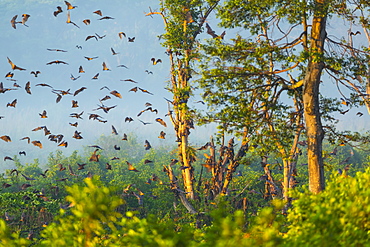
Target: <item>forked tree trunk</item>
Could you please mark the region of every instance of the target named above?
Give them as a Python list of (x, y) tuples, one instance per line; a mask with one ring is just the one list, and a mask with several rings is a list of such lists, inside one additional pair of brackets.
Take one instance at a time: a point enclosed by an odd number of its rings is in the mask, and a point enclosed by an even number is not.
[(184, 194), (186, 194), (186, 192), (180, 190), (177, 181), (178, 183), (178, 180), (174, 174), (171, 166), (164, 166), (164, 170), (167, 174), (169, 178), (170, 182), (170, 187), (173, 192), (174, 192), (175, 196), (179, 198), (181, 202), (185, 207), (188, 211), (189, 213), (194, 214), (198, 212), (194, 209), (194, 208), (189, 202)]
[(284, 175), (283, 180), (283, 196), (284, 200), (288, 203), (290, 203), (291, 199), (289, 195), (290, 190), (294, 188), (297, 184), (295, 177), (296, 175), (297, 177), (296, 166), (297, 161), (298, 157), (298, 154), (296, 153), (289, 159), (283, 159), (283, 171)]

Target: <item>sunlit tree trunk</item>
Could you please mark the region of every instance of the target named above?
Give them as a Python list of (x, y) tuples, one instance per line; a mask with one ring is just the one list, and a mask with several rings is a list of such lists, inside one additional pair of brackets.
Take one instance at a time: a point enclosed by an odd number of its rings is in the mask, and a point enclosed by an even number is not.
[(325, 0), (320, 0), (315, 2), (316, 6), (316, 11), (312, 21), (310, 47), (310, 59), (308, 64), (304, 81), (303, 101), (304, 103), (304, 114), (306, 126), (306, 131), (308, 146), (307, 152), (308, 160), (309, 182), (310, 191), (314, 193), (318, 193), (323, 190), (325, 186), (323, 161), (322, 156), (322, 143), (324, 135), (321, 120), (319, 105), (319, 89), (322, 71), (324, 66), (323, 57), (324, 47), (324, 43), (326, 36), (326, 19)]
[(213, 1), (209, 4), (201, 1), (192, 3), (188, 1), (178, 0), (161, 0), (161, 12), (153, 11), (145, 15), (150, 16), (157, 14), (163, 18), (165, 24), (164, 45), (167, 48), (166, 53), (169, 57), (170, 62), (171, 78), (168, 90), (174, 95), (170, 105), (168, 114), (170, 118), (176, 134), (178, 146), (178, 155), (182, 168), (181, 170), (186, 198), (195, 199), (194, 184), (194, 169), (191, 164), (195, 159), (195, 151), (189, 144), (190, 129), (193, 127), (192, 118), (188, 105), (188, 100), (192, 92), (191, 83), (192, 73), (191, 62), (197, 57), (198, 47), (198, 42), (197, 37), (202, 31), (202, 27), (210, 13), (215, 9), (219, 1)]
[[(186, 194), (187, 192), (187, 197), (193, 199), (195, 198), (194, 189), (194, 169), (192, 166), (192, 162), (194, 158), (194, 154), (191, 150), (188, 140), (190, 134), (189, 117), (189, 109), (187, 104), (190, 92), (189, 81), (189, 73), (188, 69), (189, 63), (189, 52), (185, 51), (184, 65), (180, 62), (178, 62), (178, 68), (177, 66), (178, 76), (177, 75), (178, 81), (177, 85), (173, 85), (173, 88), (176, 88), (175, 95), (175, 101), (174, 113), (176, 116), (176, 122), (177, 128), (175, 128), (176, 133), (178, 141), (179, 149), (179, 157), (181, 157), (181, 161), (183, 166), (188, 168), (182, 170), (182, 176), (184, 185)], [(178, 92), (181, 90), (183, 93)]]

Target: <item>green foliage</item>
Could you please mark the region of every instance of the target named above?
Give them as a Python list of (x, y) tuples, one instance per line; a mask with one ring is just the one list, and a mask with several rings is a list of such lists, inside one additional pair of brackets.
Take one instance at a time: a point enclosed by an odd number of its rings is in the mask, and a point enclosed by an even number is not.
[(56, 222), (49, 225), (40, 235), (45, 239), (41, 241), (41, 246), (94, 246), (98, 244), (107, 245), (111, 240), (103, 239), (108, 232), (117, 230), (117, 224), (120, 214), (114, 210), (125, 202), (121, 199), (112, 195), (111, 189), (100, 185), (99, 180), (87, 178), (83, 181), (87, 184), (84, 186), (78, 186), (77, 184), (67, 188), (70, 195), (65, 199), (71, 203), (69, 206), (71, 214), (66, 214), (65, 210), (61, 209), (61, 214)]
[(256, 218), (252, 222), (247, 234), (248, 238), (248, 244), (258, 246), (284, 246), (282, 235), (281, 233), (283, 229), (285, 222), (285, 216), (281, 212), (284, 206), (284, 202), (279, 200), (273, 200), (271, 207), (266, 207), (261, 210)]
[(19, 232), (23, 237), (32, 232), (36, 233), (40, 231), (45, 224), (52, 221), (54, 216), (57, 214), (61, 200), (57, 200), (43, 196), (40, 194), (27, 191), (19, 191), (21, 192), (3, 193), (0, 194), (0, 215), (4, 215), (9, 229), (13, 232)]
[[(41, 232), (41, 237), (39, 240), (29, 237), (35, 241), (36, 246), (95, 246), (99, 245), (106, 246), (141, 246), (145, 245), (152, 246), (187, 246), (187, 240), (191, 238), (191, 231), (184, 227), (180, 233), (174, 232), (175, 226), (172, 221), (163, 221), (159, 222), (158, 218), (151, 215), (143, 219), (138, 218), (136, 212), (127, 212), (123, 215), (119, 212), (124, 202), (121, 198), (115, 195), (116, 190), (113, 186), (108, 187), (104, 186), (97, 176), (92, 179), (88, 178), (84, 179), (84, 185), (75, 184), (66, 188), (69, 194), (66, 198), (69, 206), (63, 207), (66, 209), (60, 209), (60, 215)], [(0, 220), (0, 246), (27, 246), (31, 241), (20, 237), (19, 233), (10, 230), (3, 220)], [(8, 213), (13, 217), (12, 211)]]
[[(4, 220), (0, 219), (0, 246), (29, 246), (32, 240), (34, 246), (209, 246), (336, 246), (368, 246), (370, 223), (370, 206), (369, 208), (370, 187), (368, 182), (370, 178), (370, 168), (363, 173), (358, 172), (353, 178), (347, 175), (333, 175), (325, 190), (319, 194), (314, 195), (307, 191), (303, 192), (296, 191), (292, 196), (296, 198), (285, 216), (285, 202), (278, 200), (271, 201), (270, 206), (259, 209), (254, 217), (246, 218), (242, 210), (234, 210), (227, 197), (219, 197), (216, 206), (211, 211), (189, 216), (205, 224), (195, 224), (180, 220), (175, 220), (166, 217), (162, 218), (150, 214), (143, 218), (139, 217), (139, 213), (130, 211), (122, 212), (122, 207), (126, 204), (116, 193), (117, 188), (104, 186), (102, 181), (97, 177), (85, 179), (82, 185), (74, 185), (66, 188), (69, 194), (66, 198), (69, 206), (62, 209), (54, 221), (45, 227), (40, 236), (27, 235), (36, 229), (14, 231), (6, 224)], [(13, 221), (8, 221), (9, 226)]]
[(286, 240), (293, 246), (368, 246), (370, 238), (370, 208), (369, 204), (370, 192), (370, 187), (369, 183), (370, 175), (370, 170), (368, 167), (364, 173), (358, 172), (355, 177), (346, 176), (332, 175), (331, 180), (327, 185), (326, 189), (318, 195), (314, 195), (309, 192), (297, 193), (292, 196), (298, 199), (293, 201), (293, 207), (288, 213), (289, 230), (285, 236)]
[[(274, 155), (281, 155), (282, 148), (289, 150), (295, 133), (302, 126), (295, 121), (302, 113), (300, 88), (290, 89), (286, 86), (291, 82), (284, 79), (278, 74), (270, 73), (272, 68), (280, 67), (284, 68), (291, 67), (297, 56), (292, 53), (286, 53), (268, 40), (261, 39), (262, 35), (251, 38), (244, 38), (239, 34), (228, 43), (214, 39), (201, 46), (204, 52), (201, 67), (202, 78), (198, 80), (199, 86), (206, 91), (202, 96), (208, 104), (207, 112), (199, 120), (203, 123), (217, 122), (221, 130), (238, 135), (244, 135), (246, 130), (250, 144), (259, 145), (258, 151), (260, 156), (274, 152)], [(275, 150), (270, 147), (280, 145)], [(284, 97), (284, 102), (279, 98)], [(222, 18), (223, 13), (219, 12)]]
[(170, 0), (161, 0), (162, 8), (161, 10), (164, 15), (166, 19), (166, 33), (162, 36), (166, 41), (162, 44), (166, 47), (168, 47), (174, 51), (179, 51), (192, 50), (194, 47), (196, 35), (201, 31), (198, 23), (200, 23), (203, 13), (207, 7), (204, 1), (195, 0), (190, 2), (186, 0), (168, 1)]
[(3, 247), (13, 246), (16, 247), (22, 247), (29, 246), (30, 242), (29, 240), (20, 237), (18, 232), (14, 232), (10, 231), (9, 227), (8, 227), (3, 219), (0, 219), (0, 246)]
[(211, 226), (205, 227), (204, 232), (204, 236), (199, 246), (233, 246), (242, 245), (246, 244), (246, 239), (243, 238), (245, 227), (245, 220), (242, 211), (237, 211), (233, 214), (226, 212), (221, 206), (212, 212), (211, 215), (213, 219)]

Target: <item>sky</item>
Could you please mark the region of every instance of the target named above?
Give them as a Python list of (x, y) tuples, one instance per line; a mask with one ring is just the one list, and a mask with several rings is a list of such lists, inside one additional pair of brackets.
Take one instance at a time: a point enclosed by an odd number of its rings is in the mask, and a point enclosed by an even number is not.
[[(144, 16), (150, 9), (159, 10), (158, 1), (150, 0), (69, 1), (75, 8), (68, 11), (64, 1), (48, 0), (41, 1), (31, 0), (20, 1), (4, 0), (0, 2), (0, 29), (2, 36), (0, 43), (0, 78), (5, 88), (16, 89), (0, 94), (0, 136), (7, 135), (11, 137), (11, 142), (0, 141), (0, 168), (8, 166), (11, 161), (3, 161), (2, 157), (18, 155), (18, 151), (26, 151), (28, 157), (18, 156), (22, 162), (31, 162), (35, 158), (45, 160), (49, 153), (59, 149), (67, 154), (84, 146), (93, 145), (101, 135), (112, 135), (112, 124), (120, 135), (134, 133), (143, 144), (146, 139), (155, 145), (176, 145), (174, 132), (168, 117), (165, 116), (168, 111), (166, 98), (171, 99), (171, 93), (166, 90), (170, 76), (169, 71), (169, 62), (159, 37), (164, 31), (163, 22), (160, 16)], [(190, 139), (196, 147), (203, 145), (216, 130), (213, 125), (193, 129)], [(356, 117), (356, 112), (351, 112), (339, 124), (346, 127), (366, 129), (369, 116)], [(64, 141), (68, 142), (68, 148), (59, 147), (44, 134), (44, 130), (31, 131), (39, 126), (45, 126), (54, 135), (62, 134)], [(15, 30), (9, 21), (17, 14), (17, 21), (22, 21), (22, 14), (30, 15), (25, 25), (17, 22)], [(107, 113), (97, 109), (101, 104), (100, 100), (107, 95), (111, 98), (103, 102), (104, 106), (116, 106)], [(202, 99), (196, 94), (189, 101), (190, 106), (205, 109), (201, 104), (194, 103)], [(152, 109), (158, 109), (158, 114), (148, 111), (137, 117), (138, 113), (146, 108), (146, 102), (152, 103)], [(42, 150), (20, 138), (29, 137), (31, 141), (40, 141), (43, 145)], [(330, 93), (335, 85), (329, 81), (322, 86), (323, 90)], [(99, 114), (105, 123), (89, 119), (89, 114)], [(208, 21), (218, 34), (217, 21), (212, 16)], [(153, 94), (128, 91), (136, 86), (148, 91)], [(67, 91), (71, 93), (63, 96), (59, 103), (55, 102), (60, 91)], [(27, 70), (12, 70), (7, 57), (17, 66)], [(155, 118), (162, 118), (167, 124), (166, 128), (156, 122)], [(75, 131), (81, 132), (82, 139), (72, 139)], [(157, 138), (161, 130), (167, 133), (165, 140)], [(82, 119), (73, 118), (70, 114), (82, 112)], [(114, 97), (110, 92), (116, 90), (123, 98)], [(57, 6), (61, 7), (63, 12), (54, 17)], [(62, 61), (69, 64), (47, 64), (57, 60)], [(151, 58), (161, 59), (161, 63), (153, 64)], [(73, 97), (74, 92), (83, 87), (87, 88)], [(78, 102), (78, 108), (72, 108), (72, 99)], [(4, 78), (9, 71), (15, 74), (12, 78)], [(225, 42), (234, 36), (228, 32), (225, 37)], [(25, 87), (29, 81), (31, 94), (26, 92)], [(6, 106), (17, 99), (16, 107)], [(40, 114), (45, 110), (48, 118), (41, 118)], [(133, 117), (133, 122), (125, 122), (125, 117)], [(71, 21), (77, 25), (66, 22), (69, 11)], [(49, 84), (52, 88), (35, 85), (38, 84)], [(120, 38), (118, 32), (124, 32), (126, 37)], [(85, 57), (98, 57), (89, 62)], [(102, 11), (102, 16), (92, 12), (98, 10)], [(81, 65), (86, 73), (78, 73)], [(90, 20), (89, 26), (82, 22), (86, 19)], [(30, 72), (41, 71), (36, 77)], [(109, 70), (103, 71), (103, 61)], [(138, 83), (123, 81), (130, 78)], [(91, 79), (99, 72), (98, 80)], [(20, 88), (14, 88), (13, 83), (19, 84)], [(112, 55), (111, 47), (118, 54)], [(208, 38), (206, 34), (201, 34), (201, 38)], [(77, 121), (78, 127), (70, 126)], [(98, 19), (109, 16), (113, 19)], [(128, 38), (134, 38), (134, 42), (129, 42)], [(150, 124), (143, 125), (139, 120)], [(87, 40), (87, 36), (96, 36)], [(72, 76), (79, 79), (72, 80)], [(52, 50), (58, 49), (66, 52)], [(122, 65), (128, 67), (116, 67)]]
[[(19, 151), (26, 151), (28, 157), (18, 156), (23, 161), (30, 161), (27, 157), (43, 159), (51, 152), (60, 149), (67, 154), (83, 146), (94, 145), (97, 138), (102, 135), (112, 135), (112, 124), (120, 135), (134, 133), (142, 143), (147, 139), (156, 145), (176, 145), (174, 132), (168, 117), (164, 117), (168, 110), (166, 98), (171, 99), (171, 94), (164, 88), (168, 85), (169, 75), (169, 62), (158, 36), (163, 33), (163, 21), (159, 16), (149, 17), (144, 15), (150, 8), (158, 10), (157, 1), (116, 1), (69, 1), (76, 8), (69, 10), (70, 18), (78, 27), (71, 23), (67, 23), (67, 5), (62, 1), (25, 1), (24, 5), (14, 5), (12, 1), (1, 2), (0, 7), (3, 18), (0, 24), (0, 29), (4, 36), (0, 43), (0, 73), (4, 87), (14, 89), (0, 95), (0, 121), (1, 131), (0, 136), (7, 135), (11, 137), (11, 142), (0, 141), (0, 166), (11, 161), (3, 161), (3, 157), (17, 155)], [(62, 134), (68, 144), (67, 148), (59, 147), (44, 134), (44, 130), (31, 131), (40, 126), (46, 126), (53, 135)], [(212, 134), (213, 128), (204, 128), (194, 131), (195, 140), (207, 138)], [(17, 14), (17, 21), (22, 21), (22, 13), (31, 15), (25, 24), (18, 23), (15, 30), (9, 21)], [(100, 109), (96, 110), (101, 104), (100, 100), (109, 95), (110, 99), (103, 101), (104, 106), (116, 106), (107, 113)], [(40, 141), (43, 146), (42, 150), (20, 138), (30, 137), (31, 141)], [(145, 109), (148, 101), (153, 109), (158, 109), (158, 114), (146, 110), (139, 118), (136, 114)], [(71, 93), (63, 96), (59, 103), (56, 102), (58, 90), (67, 91)], [(98, 114), (105, 123), (89, 119), (89, 114)], [(27, 70), (12, 70), (7, 57), (17, 66)], [(135, 87), (145, 89), (151, 93), (128, 91)], [(167, 124), (166, 128), (154, 120), (161, 117)], [(157, 138), (161, 130), (167, 133), (165, 140)], [(73, 118), (70, 114), (82, 112), (82, 119)], [(71, 138), (76, 131), (81, 132), (82, 139)], [(30, 82), (31, 95), (25, 91), (26, 82)], [(61, 6), (63, 11), (56, 16), (52, 13), (57, 10), (57, 6)], [(120, 93), (123, 98), (119, 98), (109, 93), (114, 90)], [(161, 59), (161, 63), (153, 64), (150, 58)], [(58, 60), (69, 64), (46, 64)], [(17, 98), (16, 107), (6, 106)], [(87, 88), (73, 97), (74, 92), (83, 87)], [(72, 100), (78, 101), (78, 108), (72, 108)], [(15, 74), (12, 78), (4, 78), (9, 71)], [(48, 118), (41, 118), (40, 114), (45, 110)], [(132, 117), (134, 122), (125, 122), (125, 117)], [(83, 23), (84, 19), (90, 19), (90, 26)], [(117, 33), (124, 32), (126, 36), (121, 39)], [(81, 65), (86, 73), (78, 73)], [(35, 86), (39, 84), (47, 84), (53, 87)], [(103, 62), (107, 65), (108, 71), (103, 70)], [(123, 81), (130, 78), (138, 83)], [(99, 72), (98, 80), (91, 79)], [(190, 104), (201, 99), (194, 97)], [(92, 12), (101, 10), (102, 16)], [(98, 57), (89, 61), (84, 57)], [(32, 71), (40, 71), (36, 78)], [(128, 38), (135, 37), (134, 42), (129, 42)], [(78, 122), (77, 128), (69, 124)], [(112, 55), (111, 47), (118, 54)], [(114, 19), (99, 19), (108, 16)], [(19, 88), (13, 87), (14, 82), (18, 84)], [(150, 124), (143, 125), (139, 120)], [(87, 36), (96, 36), (87, 40)], [(78, 79), (72, 80), (72, 75)], [(66, 51), (54, 51), (53, 49)], [(116, 67), (122, 65), (128, 67)]]

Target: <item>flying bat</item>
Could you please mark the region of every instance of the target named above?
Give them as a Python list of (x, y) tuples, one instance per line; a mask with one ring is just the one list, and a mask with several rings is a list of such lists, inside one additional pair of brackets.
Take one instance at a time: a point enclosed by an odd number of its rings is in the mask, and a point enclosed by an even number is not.
[(67, 13), (67, 19), (66, 23), (68, 24), (72, 24), (78, 28), (80, 28), (78, 25), (71, 21), (70, 14), (69, 10)]
[(58, 60), (54, 60), (54, 61), (49, 62), (45, 65), (58, 64), (64, 64), (68, 65), (69, 64), (63, 61)]
[(165, 139), (165, 135), (167, 134), (163, 131), (161, 131), (159, 136), (158, 137), (158, 138), (163, 139)]
[(111, 70), (107, 67), (105, 62), (102, 63), (103, 69), (103, 71), (109, 71)]
[(6, 142), (11, 142), (11, 138), (9, 136), (5, 135), (1, 136), (0, 135), (0, 139), (1, 139)]
[(64, 141), (59, 144), (58, 143), (58, 147), (68, 147), (68, 142)]
[(19, 140), (27, 140), (29, 145), (30, 141), (30, 138), (28, 137), (24, 137)]
[[(128, 67), (122, 64), (117, 66), (118, 67), (122, 67), (128, 69)], [(122, 81), (122, 80), (121, 79), (121, 81)]]
[(80, 66), (79, 69), (79, 73), (85, 73), (85, 72), (82, 66)]
[(103, 39), (106, 35), (100, 36), (99, 34), (95, 33), (95, 34), (99, 39)]
[(21, 173), (22, 176), (28, 181), (33, 180), (37, 180), (34, 178), (32, 178), (25, 175)]
[(97, 155), (96, 152), (100, 149), (95, 149), (95, 150), (91, 156), (89, 160), (89, 161), (94, 162), (99, 162), (100, 155)]
[(83, 110), (82, 112), (78, 114), (79, 113), (72, 113), (71, 112), (70, 117), (74, 117), (78, 119), (83, 119), (81, 117), (84, 112)]
[(94, 57), (90, 57), (84, 56), (84, 58), (85, 58), (89, 61), (94, 60), (92, 59), (97, 59), (98, 57), (99, 56)]
[(72, 138), (77, 139), (83, 139), (83, 138), (80, 134), (82, 133), (76, 130), (73, 136), (72, 137)]
[(102, 16), (102, 14), (101, 10), (97, 10), (97, 11), (92, 12), (96, 14)]
[(64, 1), (67, 6), (67, 10), (70, 10), (75, 8), (78, 6), (72, 6), (68, 1)]
[(47, 118), (47, 114), (46, 110), (42, 110), (44, 111), (41, 113), (39, 113), (40, 117), (43, 118)]
[(85, 19), (84, 21), (83, 19), (83, 23), (86, 25), (90, 25), (91, 21), (89, 19)]
[(76, 123), (69, 123), (71, 126), (76, 127), (78, 126), (78, 122), (74, 122)]
[(154, 94), (145, 89), (139, 88), (138, 89), (145, 93), (152, 95)]
[(131, 79), (124, 79), (126, 80), (122, 80), (120, 81), (125, 81), (129, 82), (138, 83), (138, 82)]
[(16, 29), (16, 24), (19, 23), (21, 23), (16, 21), (16, 20), (18, 16), (19, 15), (15, 15), (11, 20), (10, 22), (12, 27), (15, 29)]
[(32, 94), (30, 88), (30, 81), (28, 81), (25, 86), (25, 89), (28, 94)]
[(78, 101), (72, 100), (72, 108), (77, 108), (78, 106)]
[(5, 78), (12, 78), (14, 75), (14, 73), (10, 72), (8, 72), (5, 76)]
[(91, 79), (93, 80), (97, 80), (99, 75), (99, 73), (98, 73)]
[(74, 81), (80, 78), (80, 76), (76, 77), (73, 76), (73, 74), (71, 74), (70, 79)]
[(32, 74), (36, 77), (38, 77), (38, 74), (42, 73), (39, 71), (31, 71), (30, 74)]
[(34, 146), (40, 147), (38, 148), (42, 149), (42, 147), (43, 147), (41, 142), (36, 140), (31, 142)]
[(23, 17), (21, 23), (26, 26), (28, 27), (25, 23), (27, 22), (30, 16), (29, 14), (23, 14), (22, 17)]
[(15, 108), (17, 103), (17, 99), (14, 99), (11, 103), (7, 103), (6, 107), (14, 107)]
[(123, 37), (126, 37), (126, 34), (123, 32), (119, 32), (118, 35), (121, 40)]
[(155, 65), (159, 63), (162, 63), (162, 60), (160, 59), (156, 59), (153, 57), (152, 59), (151, 57), (152, 64)]
[(86, 89), (88, 88), (85, 87), (81, 87), (81, 88), (76, 90), (73, 95), (76, 96), (77, 95)]
[(111, 126), (112, 128), (112, 134), (118, 135), (118, 133), (115, 127), (113, 125)]
[(57, 15), (61, 13), (62, 11), (63, 13), (62, 7), (58, 6), (57, 5), (57, 10), (53, 12), (54, 16), (57, 17)]
[(108, 16), (104, 16), (104, 17), (97, 19), (100, 20), (106, 20), (115, 19), (115, 18)]
[(134, 168), (132, 164), (130, 162), (126, 161), (126, 162), (128, 166), (128, 170), (130, 171), (139, 172), (136, 168)]
[(223, 39), (226, 33), (226, 31), (224, 31), (220, 34), (222, 35), (218, 35), (215, 33), (216, 32), (212, 30), (208, 23), (206, 23), (207, 33), (208, 34), (212, 36), (214, 38), (218, 38)]
[(100, 100), (100, 101), (104, 101), (112, 98), (108, 95), (107, 95), (101, 99)]
[(78, 167), (77, 171), (78, 170), (80, 170), (84, 169), (84, 168), (87, 164), (86, 163), (82, 164), (77, 163)]
[(153, 124), (149, 122), (145, 122), (139, 119), (139, 121), (144, 125), (151, 124)]
[(85, 41), (86, 41), (90, 39), (95, 38), (97, 42), (98, 40), (98, 38), (94, 35), (90, 35), (86, 37)]
[(66, 50), (58, 49), (51, 49), (49, 48), (46, 50), (50, 51), (61, 52), (68, 52)]
[(117, 91), (115, 90), (113, 91), (112, 91), (109, 93), (119, 98), (122, 98), (121, 94)]
[(125, 122), (130, 122), (135, 121), (130, 117), (126, 117), (125, 120)]
[(145, 148), (145, 150), (147, 150), (151, 149), (151, 146), (148, 140), (145, 140), (144, 146)]
[(108, 170), (112, 170), (112, 165), (111, 165), (108, 163), (106, 163), (106, 169)]
[(11, 66), (13, 70), (21, 70), (22, 71), (27, 69), (21, 68), (17, 66), (7, 57), (8, 61), (8, 62)]
[(159, 123), (165, 127), (167, 127), (167, 125), (164, 120), (160, 118), (156, 118), (155, 120)]
[(44, 83), (41, 83), (34, 86), (37, 86), (48, 87), (52, 88), (53, 87), (49, 85)]
[(116, 55), (120, 53), (115, 52), (113, 48), (111, 48), (112, 55)]

